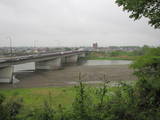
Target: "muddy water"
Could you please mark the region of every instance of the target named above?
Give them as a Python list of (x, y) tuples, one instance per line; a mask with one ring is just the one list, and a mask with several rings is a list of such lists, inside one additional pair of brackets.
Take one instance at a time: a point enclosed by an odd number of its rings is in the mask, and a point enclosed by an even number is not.
[[(82, 73), (82, 77), (86, 84), (99, 84), (104, 82), (104, 81), (103, 77), (105, 73), (106, 79), (106, 80), (113, 81), (136, 80), (136, 77), (132, 75), (133, 71), (128, 67), (131, 62), (132, 61), (112, 61), (100, 60), (98, 61), (88, 61), (83, 65), (79, 65), (69, 66), (65, 67), (60, 70), (50, 71), (34, 71), (34, 63), (27, 64), (25, 68), (24, 66), (26, 65), (16, 67), (18, 68), (15, 69), (21, 71), (22, 67), (23, 68), (23, 72), (17, 72), (16, 74), (16, 78), (21, 81), (13, 85), (9, 85), (7, 84), (1, 85), (0, 83), (0, 88), (24, 88), (37, 87), (56, 86), (66, 86), (73, 85), (77, 84), (79, 71), (80, 72)], [(25, 70), (30, 70), (34, 72), (29, 72)]]
[(84, 65), (84, 66), (88, 66), (89, 64), (89, 66), (102, 65), (127, 65), (132, 63), (132, 61), (126, 60), (88, 60)]
[[(84, 66), (88, 66), (103, 65), (127, 65), (132, 63), (132, 61), (126, 60), (90, 60), (86, 61), (83, 65)], [(30, 63), (21, 64), (17, 65), (14, 66), (14, 72), (19, 72), (30, 71), (34, 71), (35, 69), (35, 63), (34, 62), (30, 62)]]

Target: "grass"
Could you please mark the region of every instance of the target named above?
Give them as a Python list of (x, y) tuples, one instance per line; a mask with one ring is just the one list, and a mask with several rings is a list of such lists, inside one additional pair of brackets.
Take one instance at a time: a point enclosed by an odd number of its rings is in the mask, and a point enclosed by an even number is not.
[[(29, 107), (35, 107), (41, 105), (44, 101), (45, 100), (49, 98), (50, 95), (51, 97), (53, 106), (56, 108), (58, 108), (59, 104), (63, 105), (63, 107), (71, 107), (72, 104), (76, 95), (76, 88), (72, 86), (67, 86), (69, 87), (53, 87), (35, 88), (22, 88), (6, 89), (2, 89), (0, 90), (0, 94), (2, 94), (8, 99), (13, 99), (11, 98), (15, 96), (18, 97), (23, 98), (24, 106)], [(92, 97), (96, 103), (97, 99), (95, 95), (97, 88), (98, 90), (101, 85), (102, 87), (102, 84), (98, 84), (100, 85), (86, 85), (88, 93), (88, 95), (92, 96)], [(106, 88), (109, 90), (109, 94), (114, 91), (120, 89), (119, 87), (112, 87), (114, 86)], [(134, 83), (130, 83), (128, 84), (132, 84)], [(125, 83), (127, 83), (126, 80)], [(108, 85), (110, 86), (109, 83)]]
[(74, 87), (50, 87), (48, 88), (20, 88), (14, 89), (0, 90), (0, 93), (4, 95), (7, 98), (9, 98), (13, 96), (22, 97), (24, 100), (24, 105), (29, 106), (29, 107), (32, 106), (36, 106), (42, 104), (45, 99), (49, 97), (50, 94), (52, 97), (53, 104), (56, 108), (59, 104), (63, 104), (64, 106), (68, 106), (72, 104), (73, 100), (73, 99), (75, 96), (75, 92)]
[[(54, 107), (58, 107), (59, 104), (61, 104), (65, 107), (70, 107), (72, 104), (76, 94), (76, 90), (75, 87), (51, 87), (47, 88), (24, 88), (6, 89), (0, 90), (0, 94), (2, 94), (8, 99), (12, 98), (14, 96), (18, 97), (23, 98), (24, 102), (24, 105), (29, 107), (33, 107), (41, 105), (43, 102), (45, 100), (51, 96), (53, 105)], [(97, 86), (85, 86), (88, 88), (89, 94), (90, 96), (94, 96), (95, 97), (94, 93), (97, 88)], [(113, 90), (116, 88), (109, 88), (109, 90)]]

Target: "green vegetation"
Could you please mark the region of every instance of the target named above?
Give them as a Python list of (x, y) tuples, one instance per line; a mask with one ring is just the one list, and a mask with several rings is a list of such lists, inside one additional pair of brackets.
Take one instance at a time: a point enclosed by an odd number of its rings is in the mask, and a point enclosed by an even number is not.
[[(127, 52), (122, 54), (122, 51), (118, 51), (112, 52), (107, 54), (102, 52), (96, 53), (97, 52), (91, 53), (89, 57), (101, 58), (110, 57), (119, 57), (125, 55), (128, 57), (133, 56), (140, 56), (134, 62), (131, 66), (134, 70), (134, 74), (138, 77), (138, 81), (134, 85), (130, 85), (122, 83), (118, 86), (113, 88), (108, 88), (106, 83), (100, 87), (89, 87), (83, 84), (80, 76), (79, 75), (80, 85), (74, 88), (42, 88), (26, 89), (4, 90), (0, 90), (0, 120), (159, 120), (160, 116), (160, 47), (156, 48), (149, 48), (145, 47), (140, 51), (135, 54)], [(119, 5), (124, 7), (124, 10), (131, 11), (131, 18), (139, 19), (143, 16), (147, 17), (151, 20), (148, 22), (156, 28), (159, 28), (160, 24), (160, 18), (159, 0), (115, 0)], [(111, 56), (106, 56), (109, 54)]]
[(156, 28), (160, 28), (160, 1), (158, 0), (116, 0), (116, 2), (118, 5), (123, 7), (123, 11), (124, 10), (128, 12), (130, 12), (131, 15), (128, 17), (133, 18), (134, 18), (134, 20), (140, 19), (141, 17), (145, 17), (149, 19), (149, 25), (150, 23), (152, 27), (153, 26)]
[[(50, 96), (52, 96), (53, 99), (52, 100), (53, 103), (52, 103), (55, 108), (56, 108), (61, 104), (65, 107), (71, 107), (71, 103), (72, 104), (74, 99), (76, 95), (76, 87), (70, 86), (66, 87), (53, 87), (35, 88), (19, 88), (11, 89), (5, 90), (7, 89), (1, 89), (0, 91), (0, 95), (2, 95), (8, 99), (12, 98), (14, 95), (17, 98), (23, 98), (23, 105), (27, 107), (36, 107), (40, 105)], [(94, 86), (85, 85), (91, 90), (95, 89), (98, 85)], [(116, 89), (116, 87), (110, 87), (109, 90), (112, 91)], [(90, 94), (93, 93), (92, 91)]]
[[(57, 88), (43, 88), (21, 89), (5, 90), (1, 90), (0, 101), (0, 120), (159, 120), (160, 116), (160, 62), (160, 48), (149, 48), (146, 53), (135, 61), (131, 66), (135, 70), (135, 74), (138, 78), (138, 81), (134, 84), (128, 85), (130, 84), (121, 83), (120, 86), (114, 87), (108, 87), (106, 82), (103, 86), (93, 87), (87, 86), (82, 83), (83, 78), (79, 75), (80, 85), (75, 87)], [(104, 78), (105, 81), (105, 75)]]
[(89, 53), (87, 57), (88, 60), (135, 60), (139, 57), (143, 55), (150, 49), (149, 47), (145, 45), (144, 47), (143, 45), (143, 47), (133, 51), (127, 51), (117, 50), (105, 52), (100, 51), (94, 52)]
[(39, 105), (50, 95), (54, 97), (53, 101), (52, 101), (54, 106), (56, 107), (60, 104), (67, 105), (67, 106), (71, 104), (73, 101), (74, 96), (75, 94), (74, 87), (59, 87), (53, 88), (55, 87), (51, 87), (47, 88), (20, 88), (14, 89), (2, 90), (1, 89), (0, 94), (2, 94), (8, 98), (12, 97), (13, 96), (19, 97), (24, 99), (23, 102), (25, 106), (29, 106), (29, 107), (33, 106), (37, 106)]
[(134, 53), (130, 52), (118, 51), (113, 51), (111, 52), (106, 52), (108, 53), (104, 52), (93, 52), (89, 53), (89, 55), (87, 57), (88, 60), (135, 60), (138, 56), (132, 54)]

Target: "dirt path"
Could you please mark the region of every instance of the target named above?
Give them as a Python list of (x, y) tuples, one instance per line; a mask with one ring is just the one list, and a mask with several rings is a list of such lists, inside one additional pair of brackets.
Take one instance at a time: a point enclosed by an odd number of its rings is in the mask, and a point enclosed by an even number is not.
[(78, 73), (80, 72), (85, 75), (84, 79), (90, 83), (98, 83), (103, 81), (102, 78), (103, 74), (106, 74), (106, 78), (111, 81), (133, 80), (136, 80), (136, 77), (132, 75), (133, 71), (127, 67), (129, 66), (127, 65), (107, 65), (103, 66), (99, 65), (97, 66), (75, 66), (65, 67), (64, 69), (53, 71), (41, 71), (26, 73), (19, 73), (15, 76), (20, 80), (20, 82), (12, 85), (10, 84), (0, 84), (0, 88), (28, 88), (37, 87), (56, 86), (63, 86), (74, 85), (78, 78)]

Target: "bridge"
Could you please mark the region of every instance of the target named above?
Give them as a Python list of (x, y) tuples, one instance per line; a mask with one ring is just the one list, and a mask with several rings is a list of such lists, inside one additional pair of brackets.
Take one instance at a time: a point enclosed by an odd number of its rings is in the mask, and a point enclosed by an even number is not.
[(31, 62), (35, 62), (35, 69), (38, 70), (55, 70), (61, 68), (64, 64), (68, 64), (77, 63), (80, 57), (85, 57), (87, 51), (84, 51), (77, 50), (73, 51), (68, 51), (52, 53), (40, 54), (31, 55), (21, 56), (13, 57), (2, 59), (0, 59), (0, 83), (12, 83), (13, 81), (13, 77), (14, 65), (22, 64)]

